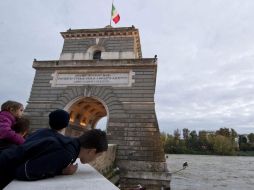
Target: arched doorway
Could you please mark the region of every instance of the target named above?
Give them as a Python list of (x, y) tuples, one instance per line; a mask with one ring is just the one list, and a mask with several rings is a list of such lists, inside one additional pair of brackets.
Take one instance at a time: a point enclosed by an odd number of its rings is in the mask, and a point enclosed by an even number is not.
[(102, 101), (92, 97), (80, 97), (70, 102), (64, 109), (70, 113), (70, 121), (69, 126), (64, 133), (68, 136), (77, 136), (81, 135), (84, 131), (96, 128), (97, 125), (100, 120), (108, 115), (108, 112), (106, 107)]

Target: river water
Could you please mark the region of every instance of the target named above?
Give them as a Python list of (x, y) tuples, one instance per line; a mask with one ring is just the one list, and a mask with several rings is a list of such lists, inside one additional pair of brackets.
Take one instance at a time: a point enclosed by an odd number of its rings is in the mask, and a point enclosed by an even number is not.
[(184, 162), (188, 162), (188, 166), (186, 169), (172, 175), (171, 188), (173, 190), (254, 190), (254, 157), (230, 156), (218, 156), (196, 155), (179, 155), (169, 154), (167, 160), (168, 167), (171, 173), (178, 170), (182, 168)]

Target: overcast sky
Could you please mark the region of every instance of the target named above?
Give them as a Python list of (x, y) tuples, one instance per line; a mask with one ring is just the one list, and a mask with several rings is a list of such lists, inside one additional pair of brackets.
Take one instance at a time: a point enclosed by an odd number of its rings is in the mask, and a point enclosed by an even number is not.
[[(127, 27), (133, 25), (139, 29), (140, 33), (143, 58), (150, 58), (158, 54), (158, 64), (157, 81), (155, 98), (157, 115), (161, 131), (172, 133), (177, 128), (181, 129), (186, 127), (192, 130), (214, 130), (223, 127), (233, 128), (239, 133), (247, 133), (254, 132), (254, 6), (254, 0), (115, 0), (114, 4), (121, 17), (120, 22), (114, 27)], [(33, 59), (42, 60), (58, 60), (64, 42), (59, 33), (68, 29), (95, 28), (102, 28), (109, 24), (112, 0), (0, 0), (0, 7), (0, 104), (9, 99), (20, 101), (25, 104), (29, 97), (35, 71), (32, 66)]]

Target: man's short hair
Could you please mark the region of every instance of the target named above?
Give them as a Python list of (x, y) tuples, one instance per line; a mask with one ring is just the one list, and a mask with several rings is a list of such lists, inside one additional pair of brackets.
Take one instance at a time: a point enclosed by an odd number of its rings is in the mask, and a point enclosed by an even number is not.
[(28, 119), (24, 117), (20, 117), (22, 118), (18, 118), (16, 122), (12, 127), (12, 128), (16, 133), (23, 134), (29, 131), (29, 127), (30, 123), (29, 119)]
[(69, 113), (63, 110), (59, 109), (58, 110), (52, 111), (49, 115), (49, 124), (51, 128), (56, 130), (60, 130), (68, 126), (70, 118)]
[(93, 130), (89, 130), (85, 132), (84, 133), (84, 134), (79, 137), (78, 138), (79, 141), (81, 145), (81, 147), (88, 149), (92, 149), (94, 148), (96, 149), (96, 153), (101, 153), (99, 152), (107, 151), (108, 147), (108, 144), (106, 134), (105, 132), (100, 130), (101, 129), (91, 129)]

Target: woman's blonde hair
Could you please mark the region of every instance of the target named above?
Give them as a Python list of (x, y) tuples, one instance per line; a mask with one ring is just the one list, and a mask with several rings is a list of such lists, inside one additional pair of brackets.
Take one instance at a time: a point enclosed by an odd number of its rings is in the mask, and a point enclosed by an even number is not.
[(15, 111), (22, 107), (23, 105), (21, 103), (14, 101), (9, 100), (5, 102), (1, 105), (1, 111), (10, 111), (8, 112), (12, 111)]

